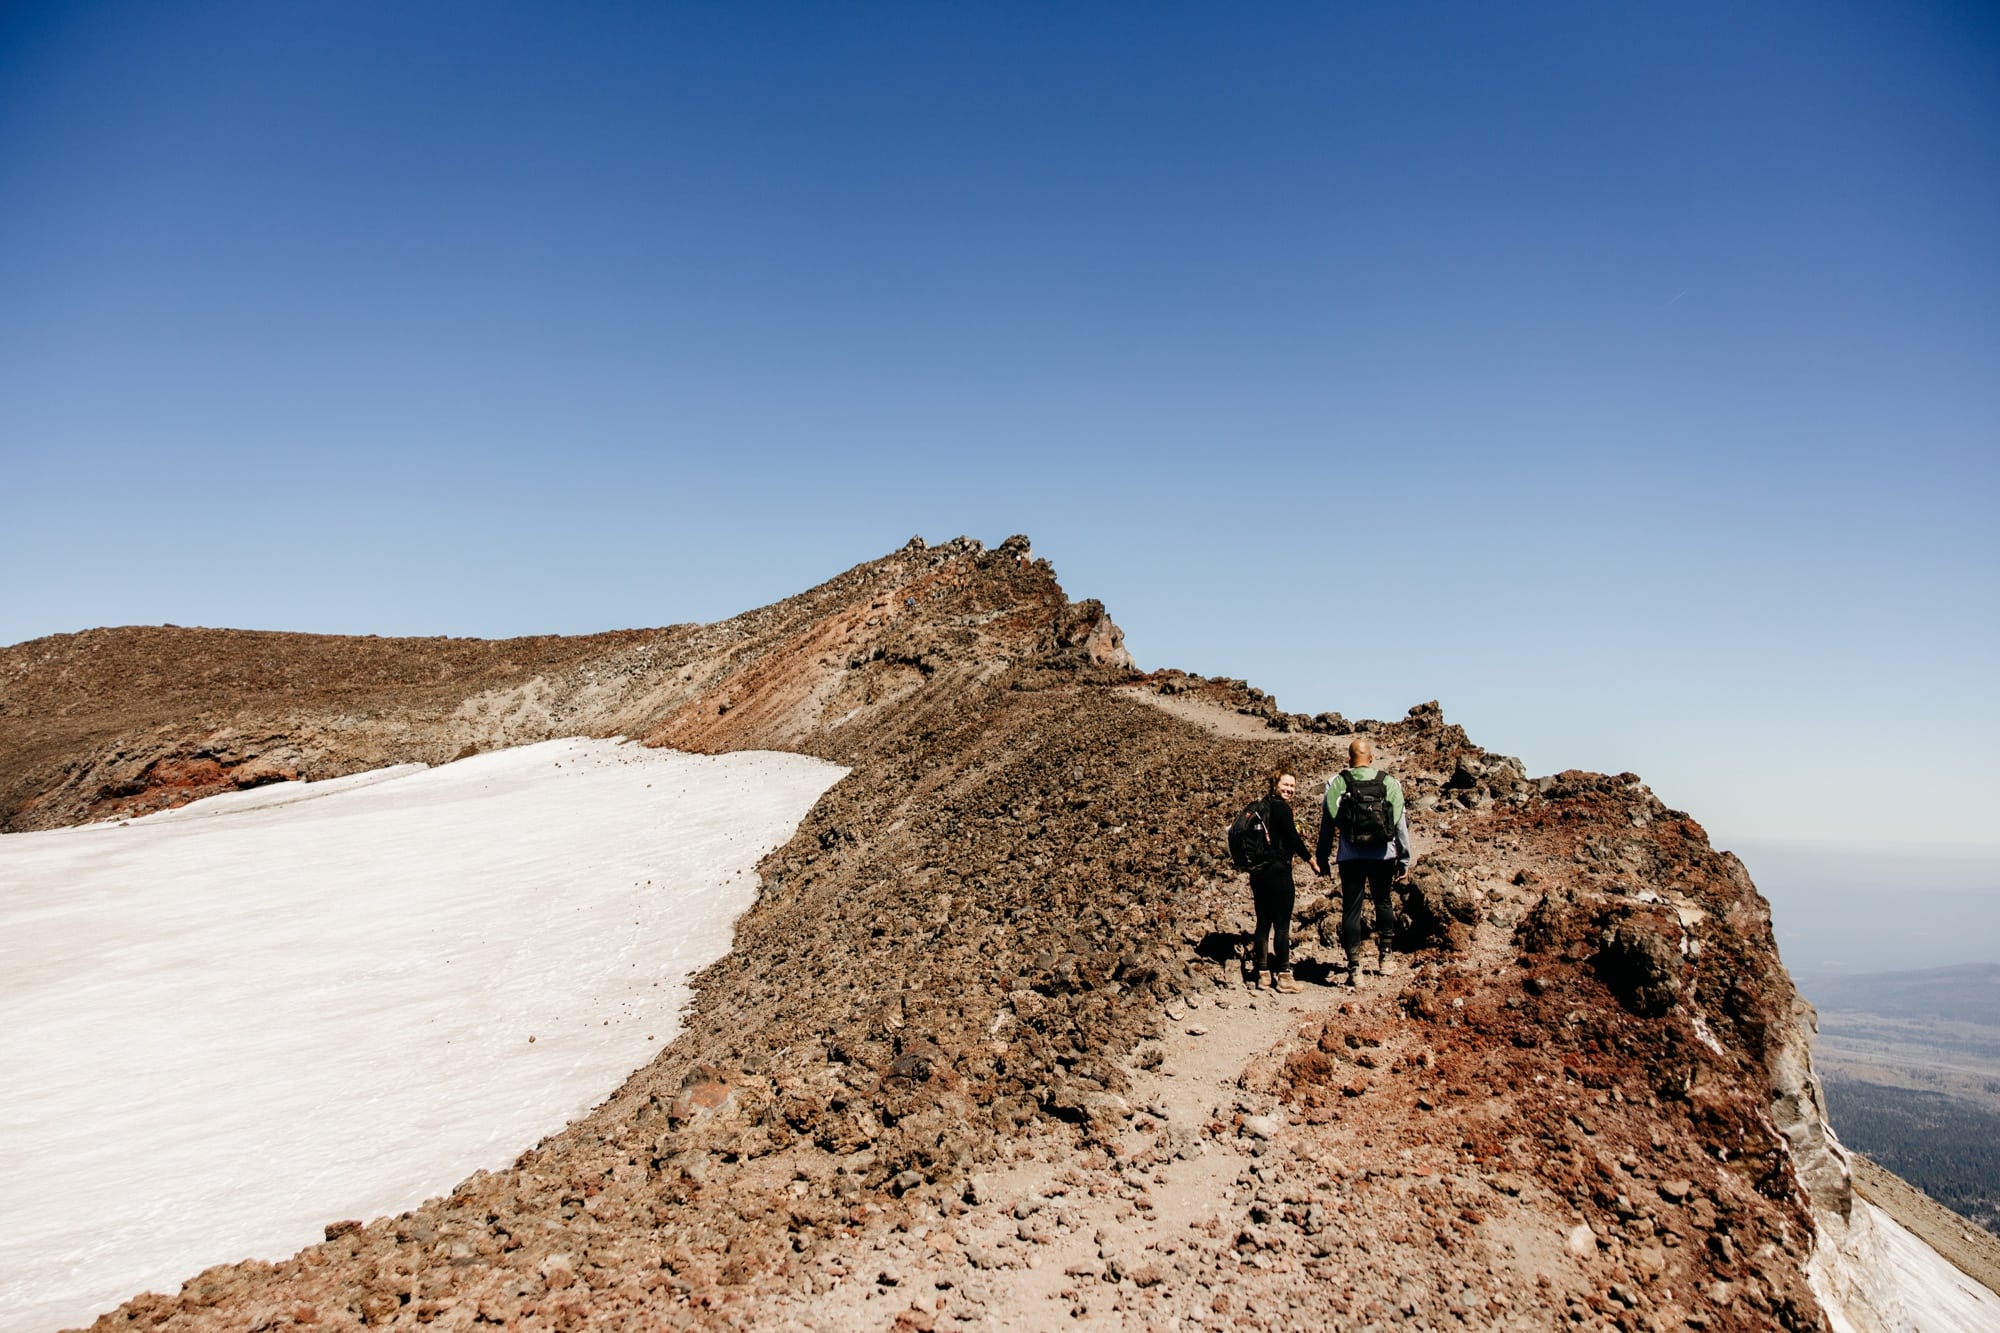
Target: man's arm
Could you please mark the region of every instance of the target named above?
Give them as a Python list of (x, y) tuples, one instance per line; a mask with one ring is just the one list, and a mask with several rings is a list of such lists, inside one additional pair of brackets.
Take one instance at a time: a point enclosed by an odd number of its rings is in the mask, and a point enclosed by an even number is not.
[(1396, 860), (1398, 864), (1398, 876), (1404, 872), (1413, 858), (1412, 846), (1407, 824), (1404, 796), (1399, 782), (1393, 777), (1389, 777), (1385, 784), (1387, 792), (1387, 803), (1395, 828)]
[(1315, 871), (1322, 875), (1326, 874), (1334, 852), (1336, 837), (1336, 815), (1339, 802), (1345, 789), (1344, 775), (1336, 775), (1329, 783), (1326, 796), (1321, 806), (1321, 819), (1316, 840)]

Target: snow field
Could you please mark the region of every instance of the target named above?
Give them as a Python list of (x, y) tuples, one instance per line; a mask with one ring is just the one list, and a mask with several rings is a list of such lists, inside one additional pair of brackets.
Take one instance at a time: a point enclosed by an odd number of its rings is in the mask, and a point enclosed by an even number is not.
[(169, 1290), (212, 1263), (283, 1256), (319, 1239), (326, 1221), (399, 1213), (482, 1168), (496, 1168), (603, 1099), (676, 1034), (690, 975), (728, 950), (734, 918), (754, 900), (757, 864), (845, 771), (816, 759), (770, 752), (698, 757), (610, 741), (564, 740), (474, 757), (433, 770), (411, 765), (319, 784), (285, 784), (224, 796), (126, 823), (0, 837), (0, 1247), (0, 1330), (24, 1333), (84, 1322), (144, 1289)]
[(2000, 1297), (1975, 1281), (1879, 1207), (1857, 1196), (1844, 1234), (1835, 1245), (1822, 1235), (1808, 1273), (1836, 1333), (1993, 1333), (2000, 1328)]

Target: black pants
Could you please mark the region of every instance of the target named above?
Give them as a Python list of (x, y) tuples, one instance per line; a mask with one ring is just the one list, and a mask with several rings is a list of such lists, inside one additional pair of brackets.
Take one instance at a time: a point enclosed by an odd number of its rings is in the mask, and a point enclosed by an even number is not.
[(1361, 920), (1365, 896), (1374, 899), (1374, 932), (1379, 950), (1385, 956), (1391, 951), (1395, 932), (1395, 913), (1390, 894), (1396, 864), (1393, 860), (1351, 860), (1338, 863), (1343, 901), (1340, 940), (1351, 962), (1367, 933)]
[(1285, 861), (1255, 868), (1250, 876), (1256, 915), (1253, 956), (1256, 971), (1289, 971), (1290, 933), (1295, 901), (1295, 888), (1290, 858)]

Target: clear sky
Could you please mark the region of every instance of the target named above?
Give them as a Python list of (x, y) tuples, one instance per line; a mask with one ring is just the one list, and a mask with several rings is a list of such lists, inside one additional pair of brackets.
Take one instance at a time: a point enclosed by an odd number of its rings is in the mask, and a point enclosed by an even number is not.
[(2000, 851), (2000, 537), (2000, 10), (1987, 3), (1067, 5), (317, 3), (12, 3), (0, 22), (0, 643), (103, 624), (165, 622), (349, 632), (504, 635), (710, 620), (789, 594), (909, 538), (1030, 534), (1074, 595), (1104, 598), (1142, 664), (1248, 677), (1293, 709), (1388, 717), (1425, 698), (1531, 768), (1633, 769), (1728, 839), (1954, 843)]

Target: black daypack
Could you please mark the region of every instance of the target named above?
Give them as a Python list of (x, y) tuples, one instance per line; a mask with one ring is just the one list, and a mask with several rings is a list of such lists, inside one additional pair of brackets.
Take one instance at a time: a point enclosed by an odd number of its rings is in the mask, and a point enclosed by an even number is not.
[(1264, 800), (1258, 799), (1245, 808), (1228, 827), (1228, 842), (1232, 863), (1239, 870), (1253, 870), (1273, 860), (1277, 854), (1266, 818)]
[(1344, 775), (1345, 786), (1336, 815), (1336, 827), (1352, 847), (1370, 849), (1385, 846), (1395, 837), (1396, 830), (1387, 799), (1387, 780), (1379, 771), (1371, 778), (1359, 778), (1352, 769)]

